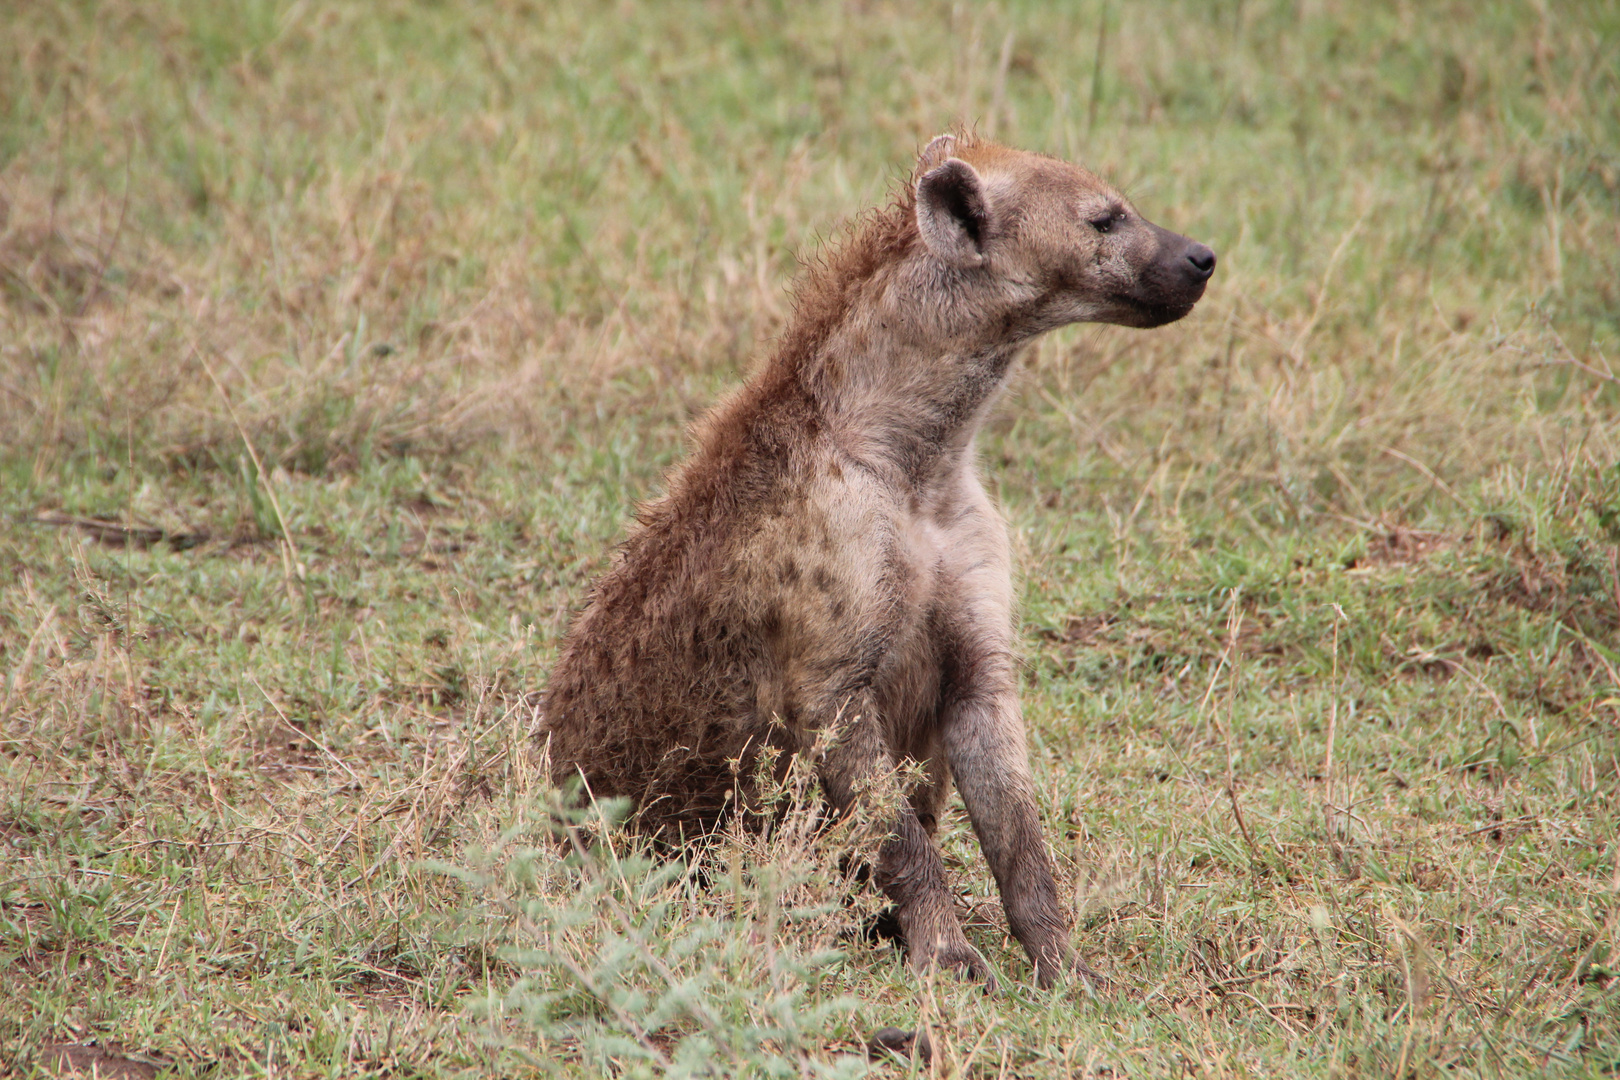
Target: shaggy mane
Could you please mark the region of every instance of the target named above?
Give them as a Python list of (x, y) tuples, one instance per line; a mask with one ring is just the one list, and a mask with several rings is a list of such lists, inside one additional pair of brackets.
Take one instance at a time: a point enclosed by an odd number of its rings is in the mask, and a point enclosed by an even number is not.
[(909, 185), (898, 191), (887, 206), (866, 210), (842, 227), (839, 234), (805, 260), (800, 275), (791, 287), (793, 315), (773, 348), (771, 364), (801, 374), (859, 297), (862, 287), (885, 268), (903, 261), (921, 240), (915, 216), (915, 196)]
[(889, 203), (858, 214), (808, 258), (791, 289), (794, 314), (771, 353), (771, 364), (800, 375), (856, 300), (862, 287), (884, 269), (905, 260), (921, 241), (916, 215), (915, 186), (923, 172), (950, 156), (975, 151), (986, 144), (972, 131), (955, 131), (947, 142), (943, 136), (928, 143), (911, 177), (897, 186)]

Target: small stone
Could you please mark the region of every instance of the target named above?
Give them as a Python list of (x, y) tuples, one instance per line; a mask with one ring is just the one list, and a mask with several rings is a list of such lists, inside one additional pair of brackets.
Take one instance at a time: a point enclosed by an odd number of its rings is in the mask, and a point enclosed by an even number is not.
[(932, 1054), (930, 1040), (926, 1030), (909, 1031), (893, 1027), (885, 1027), (872, 1035), (868, 1045), (869, 1057), (877, 1059), (888, 1053), (903, 1057), (915, 1057), (924, 1064), (930, 1063)]

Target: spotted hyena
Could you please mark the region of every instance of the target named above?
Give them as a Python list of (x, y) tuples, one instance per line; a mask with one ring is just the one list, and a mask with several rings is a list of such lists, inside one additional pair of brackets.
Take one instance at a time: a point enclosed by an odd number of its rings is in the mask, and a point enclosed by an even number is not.
[(766, 362), (697, 427), (693, 454), (668, 477), (666, 493), (643, 507), (612, 568), (597, 581), (563, 642), (536, 725), (559, 783), (580, 775), (594, 797), (628, 797), (644, 830), (687, 836), (713, 829), (764, 747), (790, 754), (818, 747), (817, 772), (827, 800), (840, 811), (894, 781), (897, 764), (919, 764), (924, 780), (882, 804), (901, 807), (877, 858), (875, 880), (892, 901), (915, 968), (939, 964), (989, 981), (991, 972), (960, 929), (933, 834), (954, 780), (999, 888), (1009, 925), (1047, 986), (1064, 970), (1079, 969), (1038, 816), (1019, 701), (1008, 535), (1004, 521), (978, 478), (973, 442), (1023, 348), (1041, 333), (1076, 321), (1159, 327), (1191, 312), (1216, 266), (1212, 249), (1150, 223), (1116, 190), (1078, 166), (966, 136), (940, 136), (924, 149), (911, 181), (888, 207), (867, 213), (797, 282), (795, 315)]

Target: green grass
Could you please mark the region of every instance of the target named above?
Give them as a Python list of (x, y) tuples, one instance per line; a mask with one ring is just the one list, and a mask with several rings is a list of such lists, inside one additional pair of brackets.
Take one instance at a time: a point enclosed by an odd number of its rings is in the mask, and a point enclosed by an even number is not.
[[(657, 4), (165, 3), (11, 5), (0, 22), (0, 1071), (51, 1073), (67, 1055), (129, 1077), (166, 1062), (180, 1075), (859, 1074), (873, 1029), (931, 1026), (937, 1076), (1615, 1076), (1620, 1060), (1620, 6), (1348, 3)], [(911, 978), (893, 950), (857, 933), (875, 898), (835, 873), (848, 833), (723, 837), (689, 865), (648, 863), (622, 836), (583, 855), (559, 843), (522, 731), (558, 636), (631, 512), (682, 450), (682, 433), (782, 327), (795, 260), (893, 187), (921, 142), (960, 119), (1014, 144), (1082, 161), (1123, 184), (1148, 216), (1216, 247), (1221, 268), (1194, 316), (1154, 333), (1078, 327), (1040, 343), (981, 445), (1020, 563), (1028, 717), (1043, 808), (1087, 958), (1116, 983), (1108, 998), (1033, 990), (960, 814), (944, 836), (973, 939), (1002, 973), (1003, 994)]]

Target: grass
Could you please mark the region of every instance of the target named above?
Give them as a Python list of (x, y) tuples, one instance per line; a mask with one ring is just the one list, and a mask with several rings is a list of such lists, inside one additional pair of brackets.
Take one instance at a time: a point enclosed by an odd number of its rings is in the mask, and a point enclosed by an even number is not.
[[(871, 1064), (876, 1076), (1615, 1076), (1620, 1066), (1620, 378), (1620, 9), (1614, 4), (833, 4), (551, 4), (52, 3), (0, 15), (0, 976), (0, 1069), (31, 1073), (357, 1075), (855, 1075), (875, 1028), (930, 1026), (933, 1065)], [(856, 932), (874, 901), (834, 872), (847, 835), (724, 836), (688, 864), (655, 864), (621, 838), (581, 853), (560, 842), (522, 733), (557, 637), (632, 510), (681, 452), (682, 432), (782, 326), (795, 259), (891, 188), (921, 141), (961, 118), (1009, 142), (1082, 161), (1124, 184), (1149, 217), (1214, 245), (1222, 266), (1196, 314), (1159, 332), (1080, 328), (1042, 341), (981, 445), (1019, 554), (1031, 741), (1047, 826), (1074, 901), (1077, 945), (1119, 988), (1106, 1000), (1032, 990), (960, 814), (944, 837), (974, 939), (1002, 973), (1003, 994), (909, 977), (893, 950)]]

